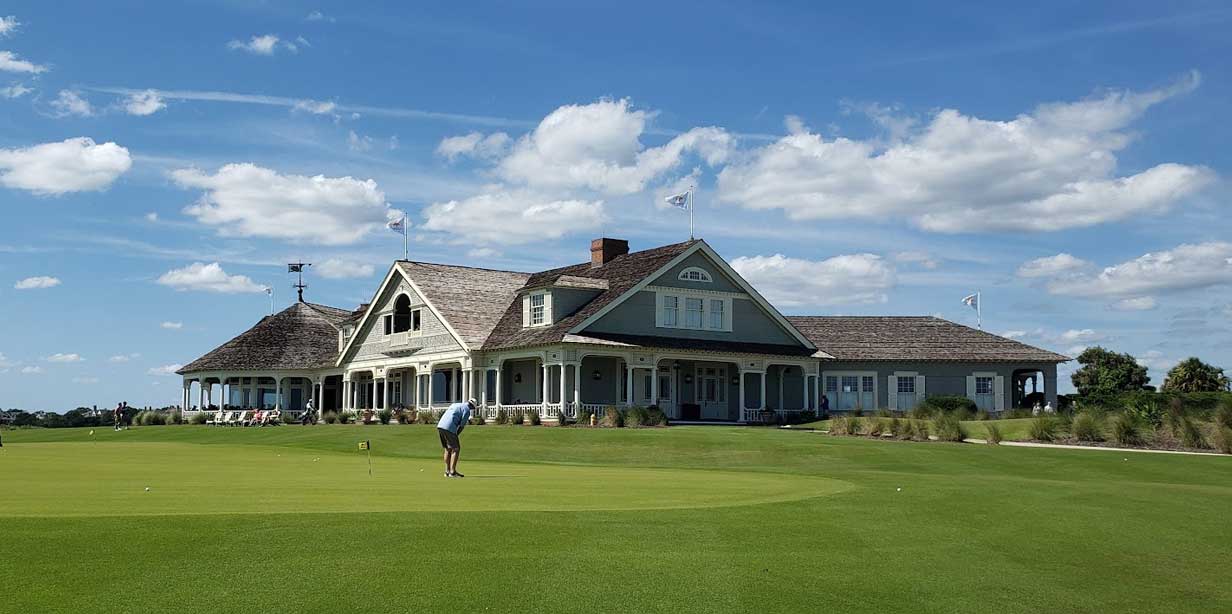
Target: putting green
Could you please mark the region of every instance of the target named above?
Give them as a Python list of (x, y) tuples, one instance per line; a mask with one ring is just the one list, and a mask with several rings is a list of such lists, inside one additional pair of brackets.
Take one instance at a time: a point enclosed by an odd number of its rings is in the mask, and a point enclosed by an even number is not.
[(561, 511), (702, 508), (790, 501), (837, 493), (852, 488), (848, 482), (815, 476), (750, 472), (482, 462), (462, 462), (465, 479), (444, 479), (440, 461), (373, 456), (371, 478), (365, 453), (346, 454), (244, 445), (203, 445), (176, 443), (110, 443), (103, 445), (60, 443), (31, 443), (5, 447), (4, 471), (0, 478), (0, 516), (72, 516), (415, 511)]

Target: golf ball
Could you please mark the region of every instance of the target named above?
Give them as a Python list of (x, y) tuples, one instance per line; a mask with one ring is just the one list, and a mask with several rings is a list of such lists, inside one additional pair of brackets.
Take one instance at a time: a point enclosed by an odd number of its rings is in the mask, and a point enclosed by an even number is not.
[(147, 492), (150, 491), (150, 487), (146, 486), (144, 490)]
[(899, 488), (896, 488), (896, 492), (901, 492), (901, 487), (897, 487)]

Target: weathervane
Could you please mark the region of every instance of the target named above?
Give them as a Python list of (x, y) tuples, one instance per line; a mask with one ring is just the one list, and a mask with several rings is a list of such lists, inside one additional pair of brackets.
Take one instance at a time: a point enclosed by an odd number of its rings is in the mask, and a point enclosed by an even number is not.
[(308, 287), (303, 281), (303, 271), (305, 266), (311, 266), (311, 263), (296, 262), (298, 263), (288, 263), (288, 273), (298, 273), (298, 279), (297, 283), (292, 285), (293, 288), (297, 289), (299, 302), (303, 302), (303, 290)]

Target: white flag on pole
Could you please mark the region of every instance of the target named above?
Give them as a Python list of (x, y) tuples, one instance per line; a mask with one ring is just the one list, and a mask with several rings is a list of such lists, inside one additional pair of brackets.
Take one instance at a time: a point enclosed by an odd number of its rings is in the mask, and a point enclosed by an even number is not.
[(406, 236), (406, 227), (405, 218), (398, 218), (398, 219), (389, 221), (387, 224), (387, 228), (396, 233)]
[(967, 296), (962, 299), (963, 304), (974, 309), (979, 309), (979, 298), (978, 294), (972, 294)]
[(664, 199), (666, 203), (683, 210), (688, 210), (690, 207), (689, 196), (689, 192), (687, 191), (682, 193), (670, 196)]

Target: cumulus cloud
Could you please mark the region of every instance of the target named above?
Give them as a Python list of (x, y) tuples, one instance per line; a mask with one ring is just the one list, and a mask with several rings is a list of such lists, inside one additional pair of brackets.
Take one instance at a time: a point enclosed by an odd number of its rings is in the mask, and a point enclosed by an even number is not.
[(1088, 328), (1086, 329), (1070, 329), (1063, 332), (1058, 335), (1058, 340), (1063, 343), (1090, 343), (1102, 340), (1106, 337), (1096, 332), (1095, 330)]
[(0, 96), (10, 99), (15, 99), (33, 91), (31, 88), (26, 87), (21, 83), (14, 83), (12, 85), (0, 88)]
[(242, 51), (256, 55), (272, 56), (278, 49), (282, 48), (292, 52), (297, 51), (296, 45), (282, 40), (276, 34), (266, 34), (264, 35), (254, 35), (248, 41), (234, 40), (228, 42), (227, 47), (232, 50)]
[(463, 156), (484, 159), (494, 159), (503, 154), (508, 148), (511, 139), (506, 133), (500, 132), (484, 135), (478, 132), (473, 132), (463, 135), (443, 138), (436, 148), (436, 154), (452, 162)]
[(1019, 277), (1031, 279), (1052, 277), (1069, 274), (1091, 268), (1092, 264), (1084, 260), (1075, 257), (1067, 253), (1060, 253), (1054, 256), (1040, 258), (1029, 261), (1020, 266), (1016, 272)]
[(55, 277), (47, 276), (36, 276), (23, 279), (15, 283), (14, 288), (18, 290), (41, 289), (51, 288), (61, 284), (61, 280)]
[(166, 104), (158, 92), (152, 89), (146, 91), (130, 93), (124, 101), (123, 106), (126, 112), (131, 115), (140, 116), (146, 116), (151, 115), (165, 108)]
[(103, 190), (131, 168), (132, 160), (127, 149), (112, 142), (97, 145), (91, 138), (77, 137), (60, 142), (46, 143), (20, 149), (0, 149), (0, 183), (6, 187), (22, 189), (44, 195), (59, 195), (71, 192)]
[(175, 376), (179, 370), (184, 366), (180, 364), (176, 363), (157, 367), (152, 367), (147, 370), (147, 375), (158, 376)]
[(794, 307), (887, 302), (887, 290), (894, 286), (896, 278), (894, 268), (877, 255), (865, 253), (839, 256), (817, 261), (787, 257), (783, 255), (739, 257), (731, 261), (731, 266), (744, 277), (772, 303), (782, 307)]
[(354, 130), (350, 130), (348, 134), (348, 148), (353, 151), (362, 152), (370, 150), (373, 145), (373, 139), (369, 136), (358, 134)]
[(306, 21), (323, 22), (329, 22), (331, 23), (337, 20), (333, 17), (325, 14), (319, 10), (312, 10), (305, 18)]
[(1232, 284), (1232, 242), (1209, 242), (1197, 244), (1182, 244), (1173, 249), (1145, 254), (1135, 259), (1096, 271), (1092, 268), (1068, 269), (1049, 275), (1039, 275), (1049, 293), (1056, 295), (1111, 300), (1113, 308), (1129, 310), (1144, 310), (1156, 307), (1155, 295)]
[(325, 278), (334, 279), (357, 278), (371, 277), (375, 272), (375, 265), (344, 258), (330, 258), (314, 265), (314, 272)]
[(67, 363), (80, 362), (84, 360), (79, 354), (73, 353), (55, 353), (45, 358), (46, 362), (63, 363)]
[(635, 193), (644, 189), (647, 183), (679, 165), (685, 153), (696, 152), (711, 166), (723, 163), (735, 146), (734, 138), (724, 130), (714, 127), (694, 128), (659, 147), (645, 148), (640, 139), (652, 114), (646, 111), (632, 109), (627, 98), (617, 101), (605, 100), (585, 105), (564, 105), (546, 116), (531, 133), (520, 138), (497, 166), (497, 173), (508, 182), (544, 189), (587, 189), (614, 195)]
[(1167, 210), (1177, 201), (1209, 185), (1216, 175), (1204, 167), (1165, 162), (1132, 175), (1118, 176), (1116, 153), (1133, 142), (1129, 126), (1154, 104), (1197, 88), (1200, 79), (1196, 71), (1171, 87), (1139, 93), (1119, 91), (1076, 102), (1046, 104), (1008, 121), (985, 120), (950, 109), (937, 112), (924, 126), (885, 148), (876, 142), (839, 138), (827, 140), (796, 122), (787, 136), (754, 151), (719, 172), (719, 200), (756, 210), (781, 209), (792, 219), (905, 219), (921, 229), (934, 232), (1045, 231), (1084, 227)]
[(88, 117), (94, 114), (93, 106), (78, 92), (73, 90), (61, 90), (57, 98), (50, 103), (54, 110), (55, 117), (67, 117), (71, 116), (84, 117)]
[(21, 374), (39, 374), (43, 373), (42, 367), (36, 366), (26, 366), (21, 369)]
[(0, 51), (0, 71), (34, 74), (39, 74), (48, 71), (46, 66), (36, 64), (21, 58), (15, 54), (9, 51)]
[(423, 225), (424, 229), (452, 233), (475, 243), (522, 244), (562, 237), (567, 232), (589, 231), (598, 228), (605, 218), (602, 201), (592, 201), (572, 199), (556, 199), (524, 190), (485, 192), (467, 199), (432, 204), (423, 211), (427, 220)]
[(141, 357), (139, 353), (132, 353), (130, 354), (114, 355), (108, 358), (108, 362), (113, 363), (126, 363), (133, 359)]
[(198, 262), (185, 267), (168, 271), (158, 278), (157, 283), (182, 291), (192, 290), (219, 293), (256, 293), (264, 291), (264, 287), (252, 281), (249, 277), (241, 275), (228, 275), (217, 262), (207, 264)]
[(403, 215), (389, 208), (384, 194), (373, 180), (361, 180), (350, 177), (331, 178), (323, 176), (286, 175), (249, 163), (225, 165), (212, 175), (196, 169), (182, 169), (171, 172), (171, 179), (180, 187), (205, 190), (204, 196), (183, 211), (205, 225), (215, 226), (221, 236), (264, 237), (308, 241), (328, 245), (352, 244), (383, 225), (389, 220)]
[(179, 330), (183, 328), (183, 323), (181, 322), (165, 321), (160, 324), (160, 328), (171, 330)]
[(17, 17), (11, 15), (9, 16), (0, 16), (0, 38), (8, 36), (16, 32), (21, 24), (16, 18)]

